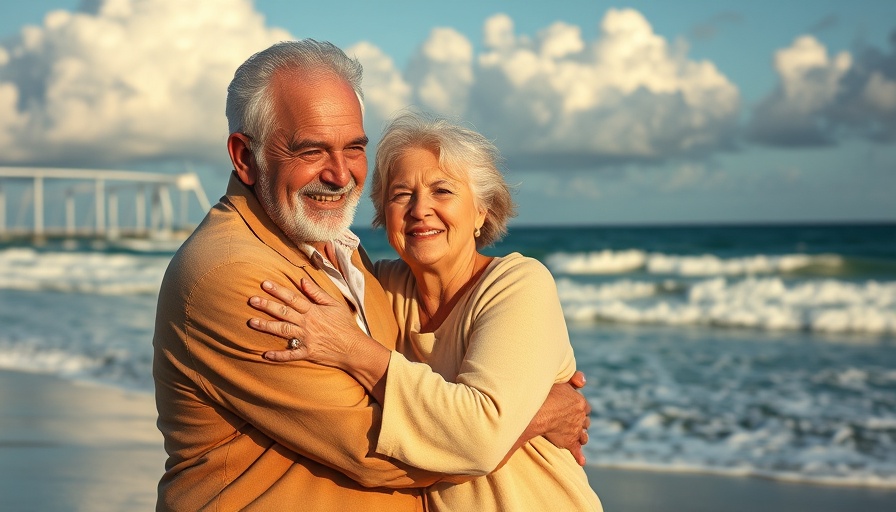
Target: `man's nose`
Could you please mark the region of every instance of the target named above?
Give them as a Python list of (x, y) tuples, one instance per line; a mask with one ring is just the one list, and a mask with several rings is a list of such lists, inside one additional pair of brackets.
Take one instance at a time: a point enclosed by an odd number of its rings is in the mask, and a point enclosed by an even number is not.
[(352, 179), (351, 173), (346, 159), (341, 151), (329, 153), (325, 168), (320, 175), (320, 181), (333, 185), (338, 188), (344, 187), (350, 183)]

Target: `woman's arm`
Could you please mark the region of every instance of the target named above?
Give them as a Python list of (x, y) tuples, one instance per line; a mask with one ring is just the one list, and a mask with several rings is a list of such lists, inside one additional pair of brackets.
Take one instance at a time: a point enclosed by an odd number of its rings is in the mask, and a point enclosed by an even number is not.
[[(574, 360), (553, 278), (544, 266), (534, 260), (520, 257), (507, 257), (482, 279), (471, 296), (460, 305), (465, 310), (454, 313), (450, 324), (442, 324), (440, 346), (457, 344), (456, 349), (444, 348), (432, 355), (448, 363), (446, 369), (457, 368), (456, 376), (447, 381), (440, 375), (397, 354), (392, 355), (384, 405), (384, 418), (376, 451), (422, 468), (435, 468), (446, 473), (485, 474), (495, 469), (517, 442), (545, 400), (562, 369), (571, 373)], [(447, 358), (461, 357), (458, 367)], [(461, 336), (456, 341), (447, 336)]]
[(585, 375), (577, 370), (568, 382), (555, 384), (551, 389), (547, 398), (517, 441), (498, 467), (502, 466), (516, 450), (535, 437), (543, 436), (556, 446), (570, 451), (580, 466), (585, 466), (586, 460), (582, 448), (589, 440), (588, 432), (591, 408), (587, 401), (579, 391), (585, 384)]

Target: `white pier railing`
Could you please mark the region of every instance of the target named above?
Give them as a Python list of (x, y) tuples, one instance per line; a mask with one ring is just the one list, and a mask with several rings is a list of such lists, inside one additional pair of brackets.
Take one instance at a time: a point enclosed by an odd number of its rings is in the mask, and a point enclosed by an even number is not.
[[(93, 237), (111, 239), (122, 237), (164, 237), (176, 232), (192, 230), (188, 214), (193, 196), (204, 213), (211, 207), (196, 173), (168, 174), (130, 171), (18, 167), (0, 167), (0, 238), (28, 236), (39, 239), (49, 237)], [(177, 208), (172, 200), (172, 191), (180, 192), (180, 201)], [(12, 222), (9, 210), (18, 205), (17, 214)], [(80, 223), (77, 215), (79, 208), (87, 213)], [(133, 203), (126, 213), (120, 208), (129, 202)]]

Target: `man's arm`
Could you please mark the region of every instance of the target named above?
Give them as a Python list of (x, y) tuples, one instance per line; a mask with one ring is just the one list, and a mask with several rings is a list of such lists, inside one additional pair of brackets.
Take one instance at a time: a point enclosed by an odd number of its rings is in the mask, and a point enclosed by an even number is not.
[(377, 454), (374, 449), (380, 426), (381, 410), (356, 381), (342, 371), (304, 362), (274, 363), (263, 360), (260, 354), (269, 350), (282, 348), (282, 340), (249, 328), (244, 320), (255, 314), (245, 300), (258, 290), (258, 276), (271, 274), (272, 269), (249, 263), (233, 263), (216, 268), (198, 280), (189, 295), (184, 336), (194, 379), (215, 403), (231, 412), (289, 450), (338, 470), (362, 485), (370, 487), (420, 487), (432, 485), (441, 475), (418, 470), (396, 460)]

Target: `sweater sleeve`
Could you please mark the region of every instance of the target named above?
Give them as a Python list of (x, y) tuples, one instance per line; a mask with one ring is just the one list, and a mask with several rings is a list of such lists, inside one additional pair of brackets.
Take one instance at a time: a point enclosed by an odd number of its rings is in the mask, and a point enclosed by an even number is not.
[[(467, 310), (469, 318), (466, 345), (456, 382), (449, 382), (425, 364), (411, 362), (401, 354), (393, 352), (389, 366), (381, 429), (377, 446), (378, 452), (422, 469), (453, 474), (484, 475), (495, 469), (525, 429), (544, 401), (551, 387), (559, 377), (568, 377), (574, 370), (574, 360), (555, 284), (549, 270), (535, 260), (518, 256), (500, 263), (503, 272), (494, 271), (484, 278)], [(462, 343), (462, 340), (438, 339), (436, 343)]]

